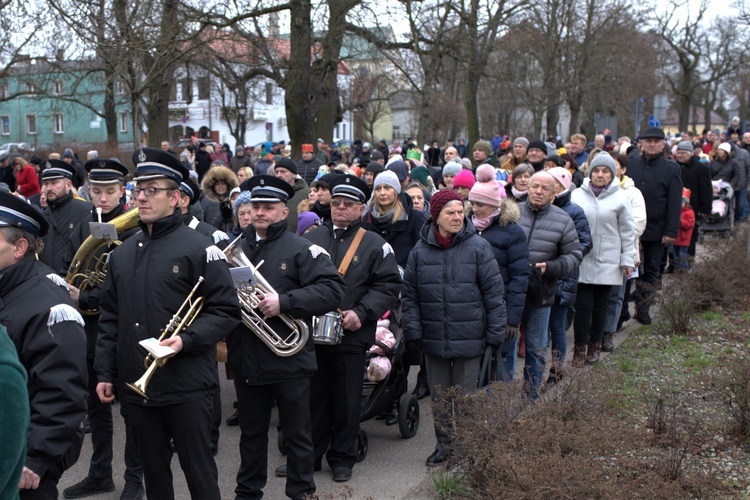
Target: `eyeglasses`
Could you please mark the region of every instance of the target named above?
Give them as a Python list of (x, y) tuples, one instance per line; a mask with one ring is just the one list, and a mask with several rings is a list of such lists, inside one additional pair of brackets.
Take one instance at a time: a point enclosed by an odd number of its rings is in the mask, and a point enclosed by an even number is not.
[(173, 191), (173, 188), (160, 188), (151, 187), (147, 188), (132, 188), (131, 192), (135, 198), (139, 197), (142, 192), (146, 197), (152, 197), (156, 195), (160, 191)]
[(359, 202), (351, 200), (332, 199), (330, 203), (332, 207), (337, 207), (343, 204), (346, 208), (352, 208), (355, 204), (359, 204)]

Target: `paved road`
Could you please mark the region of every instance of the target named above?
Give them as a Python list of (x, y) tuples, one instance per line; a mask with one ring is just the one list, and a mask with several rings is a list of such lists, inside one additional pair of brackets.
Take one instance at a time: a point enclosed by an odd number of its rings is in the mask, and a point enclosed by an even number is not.
[[(421, 421), (417, 435), (410, 439), (402, 439), (397, 425), (388, 427), (381, 421), (373, 419), (361, 424), (369, 438), (369, 450), (366, 459), (355, 466), (352, 480), (345, 483), (334, 483), (331, 478), (331, 471), (324, 462), (323, 470), (314, 474), (320, 498), (389, 499), (432, 499), (431, 471), (423, 464), (434, 449), (435, 440), (429, 398), (420, 402)], [(232, 499), (239, 460), (239, 427), (229, 427), (222, 425), (217, 461), (222, 498)], [(276, 445), (278, 416), (274, 409), (269, 436), (269, 459), (268, 482), (264, 490), (267, 499), (284, 499), (285, 479), (274, 477), (273, 470), (285, 462), (285, 458), (278, 450)], [(118, 499), (124, 483), (122, 452), (124, 445), (124, 427), (117, 406), (114, 410), (115, 427), (114, 444), (115, 453), (114, 468), (116, 492), (90, 497), (94, 499)], [(79, 462), (66, 472), (60, 483), (60, 493), (66, 487), (75, 483), (86, 475), (91, 452), (90, 439), (87, 435)], [(190, 498), (186, 483), (176, 456), (172, 463), (176, 498), (180, 500)], [(222, 380), (223, 416), (228, 416), (233, 412), (234, 388), (230, 381)], [(631, 319), (625, 329), (614, 338), (618, 346), (638, 324)], [(409, 389), (413, 389), (418, 370), (415, 366), (410, 373)], [(573, 337), (572, 326), (568, 333), (568, 352), (572, 351)], [(516, 377), (522, 376), (523, 359), (518, 358)]]

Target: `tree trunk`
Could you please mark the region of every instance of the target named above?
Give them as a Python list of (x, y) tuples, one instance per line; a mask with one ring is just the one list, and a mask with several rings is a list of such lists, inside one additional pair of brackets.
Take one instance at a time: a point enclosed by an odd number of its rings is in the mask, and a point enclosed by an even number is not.
[(290, 14), (291, 19), (290, 42), (290, 63), (287, 72), (285, 90), (286, 94), (285, 103), (287, 125), (292, 143), (292, 156), (297, 158), (301, 157), (301, 143), (315, 143), (315, 111), (317, 107), (317, 97), (311, 88), (310, 48), (312, 43), (311, 6), (310, 0), (299, 0), (291, 3)]
[(104, 119), (107, 132), (107, 146), (110, 151), (116, 151), (118, 144), (118, 126), (117, 113), (115, 103), (115, 74), (107, 69), (104, 69), (105, 79), (104, 111)]

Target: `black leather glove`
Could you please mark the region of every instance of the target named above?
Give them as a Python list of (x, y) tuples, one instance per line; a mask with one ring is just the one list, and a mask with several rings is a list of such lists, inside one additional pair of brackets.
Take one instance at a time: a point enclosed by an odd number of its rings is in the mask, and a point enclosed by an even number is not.
[(409, 351), (418, 352), (420, 349), (420, 341), (418, 340), (409, 340), (405, 342), (406, 346), (406, 350)]
[(231, 205), (229, 201), (222, 201), (220, 205), (220, 211), (224, 220), (232, 220), (233, 212)]
[(520, 330), (519, 326), (511, 325), (506, 325), (506, 330), (505, 341), (507, 342), (512, 341), (516, 341), (520, 336)]

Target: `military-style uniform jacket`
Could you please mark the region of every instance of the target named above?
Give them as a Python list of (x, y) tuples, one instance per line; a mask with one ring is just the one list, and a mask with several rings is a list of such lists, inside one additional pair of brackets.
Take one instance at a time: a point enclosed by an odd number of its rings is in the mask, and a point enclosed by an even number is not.
[[(281, 313), (306, 322), (310, 326), (312, 316), (324, 314), (336, 308), (341, 302), (345, 290), (344, 283), (325, 250), (294, 234), (287, 231), (287, 224), (285, 220), (269, 226), (265, 240), (257, 240), (252, 224), (243, 230), (242, 250), (255, 266), (264, 261), (258, 271), (279, 295)], [(304, 348), (291, 357), (279, 357), (254, 334), (243, 325), (233, 331), (227, 338), (229, 364), (237, 379), (249, 384), (264, 384), (311, 376), (317, 369), (314, 344), (310, 335)], [(288, 330), (278, 317), (268, 319), (267, 323), (276, 331), (285, 334)]]
[[(218, 385), (215, 352), (215, 344), (240, 323), (240, 312), (236, 295), (223, 252), (201, 235), (182, 224), (182, 213), (177, 212), (155, 222), (150, 233), (144, 223), (140, 223), (142, 231), (132, 236), (110, 254), (109, 265), (100, 300), (100, 317), (94, 364), (99, 382), (118, 383), (119, 397), (141, 405), (166, 405), (203, 398), (213, 393)], [(156, 372), (147, 388), (150, 400), (145, 400), (124, 385), (138, 380), (145, 371), (143, 361), (147, 353), (138, 342), (151, 337), (159, 338), (163, 329), (177, 312), (201, 276), (205, 279), (192, 300), (203, 297), (205, 301), (202, 311), (184, 333), (180, 334), (184, 348)]]
[(46, 265), (36, 260), (35, 255), (30, 255), (0, 272), (0, 322), (6, 329), (17, 350), (19, 359), (28, 372), (28, 392), (31, 412), (27, 444), (26, 467), (41, 476), (55, 463), (64, 471), (77, 460), (83, 440), (83, 420), (86, 413), (87, 374), (83, 320), (71, 301), (65, 282)]
[[(401, 281), (394, 253), (389, 244), (380, 236), (367, 230), (351, 261), (344, 278), (346, 285), (346, 294), (338, 307), (343, 310), (354, 310), (363, 326), (358, 330), (354, 331), (345, 330), (341, 344), (333, 346), (321, 345), (315, 347), (320, 349), (353, 352), (363, 352), (374, 344), (377, 320), (396, 303), (401, 287)], [(326, 222), (323, 226), (308, 233), (304, 237), (328, 251), (334, 264), (339, 268), (361, 224), (359, 220), (354, 222), (347, 228), (339, 239), (334, 238), (334, 228), (331, 221)]]
[(48, 207), (44, 210), (44, 214), (48, 221), (50, 226), (49, 230), (43, 239), (44, 245), (43, 249), (39, 256), (40, 260), (51, 267), (59, 276), (65, 276), (67, 272), (66, 259), (70, 237), (78, 223), (86, 216), (90, 214), (93, 207), (91, 203), (73, 198), (71, 193), (54, 202), (48, 202)]
[(205, 222), (201, 221), (193, 215), (188, 213), (182, 215), (183, 223), (188, 227), (207, 237), (215, 245), (223, 251), (230, 243), (229, 236), (224, 232)]
[[(92, 213), (84, 217), (73, 230), (69, 242), (65, 260), (66, 268), (69, 268), (76, 253), (83, 243), (91, 234), (89, 222), (99, 222), (94, 208)], [(96, 340), (99, 331), (98, 315), (84, 315), (87, 343), (87, 357), (93, 360)], [(98, 309), (101, 292), (101, 284), (81, 291), (79, 297), (79, 309), (83, 311)], [(102, 222), (107, 223), (126, 212), (124, 205), (119, 205), (107, 214), (102, 214)], [(119, 240), (123, 241), (141, 229), (137, 227), (118, 233)], [(116, 246), (103, 246), (97, 253), (96, 258), (105, 253), (114, 250)]]

